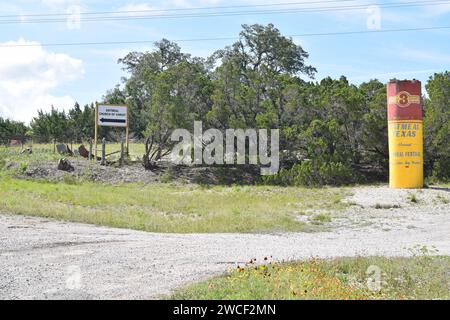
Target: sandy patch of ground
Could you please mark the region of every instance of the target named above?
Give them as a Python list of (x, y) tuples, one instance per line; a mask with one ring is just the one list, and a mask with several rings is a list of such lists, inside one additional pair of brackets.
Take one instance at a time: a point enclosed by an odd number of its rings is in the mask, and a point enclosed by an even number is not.
[(442, 220), (447, 221), (450, 217), (450, 189), (446, 188), (432, 187), (425, 189), (391, 189), (386, 186), (378, 187), (364, 187), (352, 188), (351, 194), (345, 201), (352, 205), (343, 214), (337, 214), (332, 223), (333, 227), (340, 228), (348, 228), (352, 227), (370, 232), (374, 230), (396, 231), (400, 230), (411, 229), (429, 228), (438, 223)]

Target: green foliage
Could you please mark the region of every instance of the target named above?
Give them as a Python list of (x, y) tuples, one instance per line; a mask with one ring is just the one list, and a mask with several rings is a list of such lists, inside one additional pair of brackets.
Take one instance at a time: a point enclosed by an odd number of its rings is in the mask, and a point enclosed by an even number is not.
[(146, 137), (146, 153), (144, 157), (144, 166), (151, 166), (152, 160), (158, 160), (171, 150), (173, 143), (170, 138), (172, 131), (177, 128), (192, 128), (194, 120), (203, 120), (211, 105), (212, 86), (206, 63), (203, 59), (190, 57), (190, 55), (182, 53), (178, 45), (165, 39), (155, 43), (155, 51), (143, 53), (132, 52), (119, 61), (131, 75), (126, 79), (125, 90), (129, 97), (128, 101), (131, 111), (131, 130), (139, 137)]
[(19, 179), (5, 175), (0, 176), (0, 211), (26, 215), (49, 217), (62, 220), (156, 232), (185, 233), (234, 232), (311, 231), (317, 230), (303, 222), (296, 220), (296, 214), (305, 210), (339, 210), (345, 208), (346, 204), (340, 201), (347, 192), (341, 189), (287, 188), (260, 186), (241, 186), (237, 187), (221, 186), (165, 184), (129, 184), (109, 185), (82, 181), (70, 174), (66, 174), (60, 183)]
[(0, 144), (9, 144), (11, 139), (18, 140), (24, 143), (27, 133), (28, 129), (24, 123), (7, 119), (0, 118)]
[[(343, 75), (339, 79), (325, 78), (318, 82), (312, 81), (316, 70), (307, 63), (308, 53), (291, 39), (283, 36), (272, 24), (264, 25), (242, 25), (238, 41), (216, 52), (209, 59), (198, 58), (182, 52), (178, 45), (165, 39), (155, 43), (154, 50), (146, 52), (131, 52), (119, 61), (128, 75), (123, 79), (124, 84), (107, 91), (102, 102), (113, 104), (128, 103), (130, 115), (130, 131), (136, 138), (146, 138), (145, 166), (151, 168), (160, 158), (169, 153), (174, 144), (170, 138), (173, 128), (192, 129), (194, 120), (203, 120), (204, 130), (212, 127), (223, 131), (229, 128), (280, 129), (280, 167), (284, 168), (276, 177), (263, 177), (264, 182), (286, 185), (346, 184), (361, 181), (376, 181), (388, 179), (388, 154), (386, 88), (380, 81), (373, 79), (358, 86), (351, 84)], [(439, 180), (450, 180), (450, 84), (450, 70), (432, 75), (426, 85), (428, 97), (424, 99), (425, 176)], [(83, 109), (76, 105), (67, 113), (53, 109), (49, 112), (40, 111), (31, 124), (31, 134), (37, 142), (78, 141), (93, 137), (94, 125), (94, 105), (86, 105)], [(0, 137), (2, 143), (7, 143), (12, 135), (25, 136), (29, 128), (22, 124), (0, 119)], [(101, 127), (100, 136), (123, 134), (123, 130)]]
[(343, 185), (356, 182), (357, 179), (353, 170), (349, 166), (339, 162), (338, 163), (332, 162), (322, 164), (319, 168), (319, 175), (322, 180), (322, 184), (333, 185)]
[(17, 169), (18, 173), (23, 174), (27, 171), (28, 167), (28, 163), (24, 162), (21, 162), (18, 167)]
[(415, 193), (411, 193), (409, 196), (410, 201), (414, 203), (417, 203), (419, 201)]
[(47, 143), (48, 142), (60, 142), (75, 141), (80, 142), (86, 139), (93, 138), (94, 132), (94, 120), (93, 122), (95, 111), (93, 105), (86, 105), (82, 111), (78, 103), (75, 103), (74, 107), (67, 113), (63, 111), (59, 111), (52, 107), (51, 112), (38, 111), (38, 115), (31, 122), (32, 136), (35, 141)]
[(5, 159), (1, 158), (0, 159), (0, 171), (4, 169), (3, 168), (6, 166), (6, 162), (7, 163)]
[(325, 214), (321, 213), (323, 214), (317, 214), (313, 216), (311, 220), (313, 221), (313, 223), (321, 224), (324, 223), (331, 222), (332, 219), (331, 218), (329, 214)]
[(387, 124), (387, 106), (386, 87), (377, 80), (372, 80), (368, 82), (361, 84), (359, 88), (364, 96), (365, 111), (362, 117), (361, 145), (365, 148), (362, 150), (363, 156), (366, 155), (366, 162), (370, 161), (375, 166), (387, 173), (388, 163), (388, 147)]
[[(189, 55), (182, 53), (180, 47), (175, 43), (163, 39), (155, 44), (155, 50), (151, 52), (132, 52), (118, 61), (123, 65), (123, 69), (129, 73), (129, 77), (125, 79), (125, 87), (123, 93), (119, 93), (120, 89), (116, 89), (113, 94), (109, 93), (109, 96), (127, 98), (127, 102), (130, 108), (130, 130), (138, 137), (148, 137), (153, 128), (149, 128), (153, 122), (159, 122), (159, 126), (164, 126), (167, 124), (158, 120), (166, 118), (157, 111), (163, 109), (168, 105), (172, 105), (177, 95), (176, 78), (170, 76), (174, 74), (170, 69), (177, 66), (179, 63), (188, 61), (195, 64), (194, 60), (190, 59)], [(171, 101), (161, 104), (163, 96), (169, 96)], [(170, 84), (164, 85), (164, 80), (170, 80)], [(163, 132), (159, 138), (167, 133)], [(163, 117), (158, 119), (159, 115)], [(167, 71), (168, 73), (161, 75)]]
[(308, 186), (333, 185), (346, 185), (358, 182), (360, 178), (355, 173), (349, 166), (339, 162), (329, 162), (317, 163), (310, 161), (304, 161), (296, 165), (289, 169), (281, 169), (278, 174), (271, 176), (265, 176), (262, 178), (264, 183), (271, 184), (285, 185)]
[(67, 138), (69, 133), (66, 127), (67, 117), (64, 111), (59, 111), (53, 107), (52, 107), (50, 112), (48, 113), (43, 112), (42, 110), (38, 111), (38, 116), (33, 119), (31, 123), (31, 128), (32, 128), (34, 137), (41, 142), (58, 141), (56, 140), (63, 141)]
[(79, 182), (75, 176), (71, 174), (67, 173), (63, 175), (63, 183), (67, 184), (68, 185), (75, 185), (79, 184)]
[(425, 169), (427, 174), (441, 180), (449, 180), (450, 178), (450, 112), (450, 71), (434, 74), (429, 80), (426, 86), (429, 98), (425, 100), (424, 107), (425, 116), (424, 119), (424, 133)]
[(85, 105), (82, 110), (78, 103), (75, 103), (74, 108), (70, 109), (68, 113), (68, 124), (67, 128), (70, 133), (70, 140), (80, 142), (84, 141), (88, 139), (93, 139), (94, 135), (94, 124), (95, 110), (93, 105)]
[(295, 44), (292, 40), (281, 35), (280, 31), (271, 24), (264, 26), (257, 24), (253, 25), (244, 25), (238, 41), (231, 46), (215, 52), (211, 59), (221, 64), (213, 71), (214, 85), (214, 92), (212, 97), (213, 105), (208, 115), (208, 120), (216, 128), (272, 128), (279, 127), (284, 107), (289, 97), (291, 87), (300, 82), (299, 75), (313, 76), (316, 70), (312, 67), (305, 64), (308, 54), (301, 46)]
[(160, 180), (160, 182), (164, 183), (168, 183), (174, 180), (175, 178), (175, 173), (172, 167), (170, 167), (161, 175)]

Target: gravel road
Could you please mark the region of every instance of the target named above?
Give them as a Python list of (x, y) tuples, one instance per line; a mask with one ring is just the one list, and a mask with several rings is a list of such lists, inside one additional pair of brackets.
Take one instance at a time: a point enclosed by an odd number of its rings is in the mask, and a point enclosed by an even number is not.
[[(0, 299), (156, 299), (187, 283), (204, 279), (222, 273), (230, 266), (242, 265), (253, 257), (260, 261), (267, 256), (272, 256), (274, 260), (303, 259), (311, 257), (330, 257), (364, 255), (405, 256), (411, 254), (407, 249), (417, 245), (435, 246), (439, 250), (439, 254), (450, 255), (450, 193), (448, 189), (429, 189), (417, 191), (391, 190), (385, 187), (363, 187), (353, 190), (353, 195), (347, 199), (352, 205), (346, 212), (332, 215), (331, 231), (316, 233), (251, 234), (159, 234), (65, 222), (39, 218), (0, 214)], [(411, 201), (413, 193), (417, 201)]]

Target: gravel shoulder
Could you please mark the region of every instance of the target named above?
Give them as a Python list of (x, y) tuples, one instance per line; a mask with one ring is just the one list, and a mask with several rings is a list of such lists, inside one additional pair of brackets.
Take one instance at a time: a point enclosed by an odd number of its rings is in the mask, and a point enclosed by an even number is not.
[[(352, 204), (346, 212), (333, 215), (331, 231), (314, 233), (252, 234), (160, 234), (71, 223), (39, 218), (0, 214), (0, 299), (157, 299), (188, 283), (205, 279), (222, 273), (229, 267), (243, 264), (253, 258), (262, 261), (264, 257), (271, 256), (275, 260), (305, 259), (312, 257), (334, 257), (364, 255), (407, 256), (412, 253), (407, 249), (417, 245), (435, 246), (441, 255), (450, 255), (450, 194), (449, 189), (391, 190), (385, 187), (357, 187), (347, 199)], [(411, 201), (411, 192), (415, 194), (416, 202)]]

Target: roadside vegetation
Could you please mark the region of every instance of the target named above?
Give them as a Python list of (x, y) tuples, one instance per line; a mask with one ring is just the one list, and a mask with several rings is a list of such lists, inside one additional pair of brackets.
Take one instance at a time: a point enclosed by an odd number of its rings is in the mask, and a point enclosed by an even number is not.
[[(308, 214), (316, 209), (342, 210), (346, 205), (341, 202), (346, 193), (345, 189), (333, 188), (308, 188), (256, 186), (205, 186), (193, 184), (171, 184), (163, 183), (143, 185), (139, 184), (104, 185), (96, 183), (74, 181), (70, 180), (57, 183), (19, 179), (3, 174), (0, 178), (0, 212), (46, 217), (78, 222), (156, 232), (178, 232), (182, 233), (205, 232), (262, 232), (285, 231), (310, 231), (319, 230), (324, 226), (300, 221), (295, 218), (303, 214)], [(328, 221), (321, 218), (322, 222)]]
[[(388, 170), (388, 156), (386, 86), (377, 79), (370, 79), (358, 85), (350, 83), (344, 75), (335, 79), (327, 77), (315, 82), (316, 67), (309, 65), (309, 53), (291, 38), (284, 36), (273, 24), (263, 25), (243, 25), (237, 41), (217, 50), (209, 58), (195, 57), (185, 52), (174, 42), (164, 39), (155, 43), (153, 50), (144, 52), (130, 52), (118, 61), (126, 73), (121, 84), (107, 91), (101, 102), (112, 104), (128, 104), (130, 112), (130, 136), (148, 146), (145, 158), (140, 151), (141, 160), (150, 171), (156, 166), (161, 157), (173, 147), (174, 143), (170, 138), (172, 131), (178, 127), (192, 131), (194, 121), (202, 121), (204, 130), (215, 128), (223, 133), (230, 128), (280, 129), (280, 170), (278, 175), (263, 177), (266, 184), (294, 186), (340, 185), (358, 183), (386, 181)], [(450, 177), (450, 120), (450, 70), (443, 70), (439, 73), (432, 74), (424, 85), (427, 91), (423, 92), (424, 122), (424, 174), (433, 181), (448, 181)], [(0, 118), (0, 144), (29, 140), (55, 145), (57, 141), (66, 143), (86, 141), (94, 137), (94, 103), (81, 106), (77, 103), (67, 112), (54, 108), (47, 112), (40, 111), (28, 126), (22, 123)], [(100, 127), (99, 135), (109, 141), (119, 141), (124, 139), (123, 129)], [(39, 108), (48, 106), (33, 106)]]
[[(257, 300), (264, 299), (340, 299), (450, 299), (450, 280), (448, 276), (450, 269), (450, 256), (431, 256), (419, 254), (409, 258), (364, 257), (350, 258), (341, 258), (330, 260), (313, 259), (305, 262), (267, 263), (252, 260), (247, 265), (228, 270), (225, 275), (180, 289), (173, 294), (172, 299), (224, 299), (228, 300), (243, 299)], [(376, 277), (376, 273), (380, 269), (380, 282)]]

